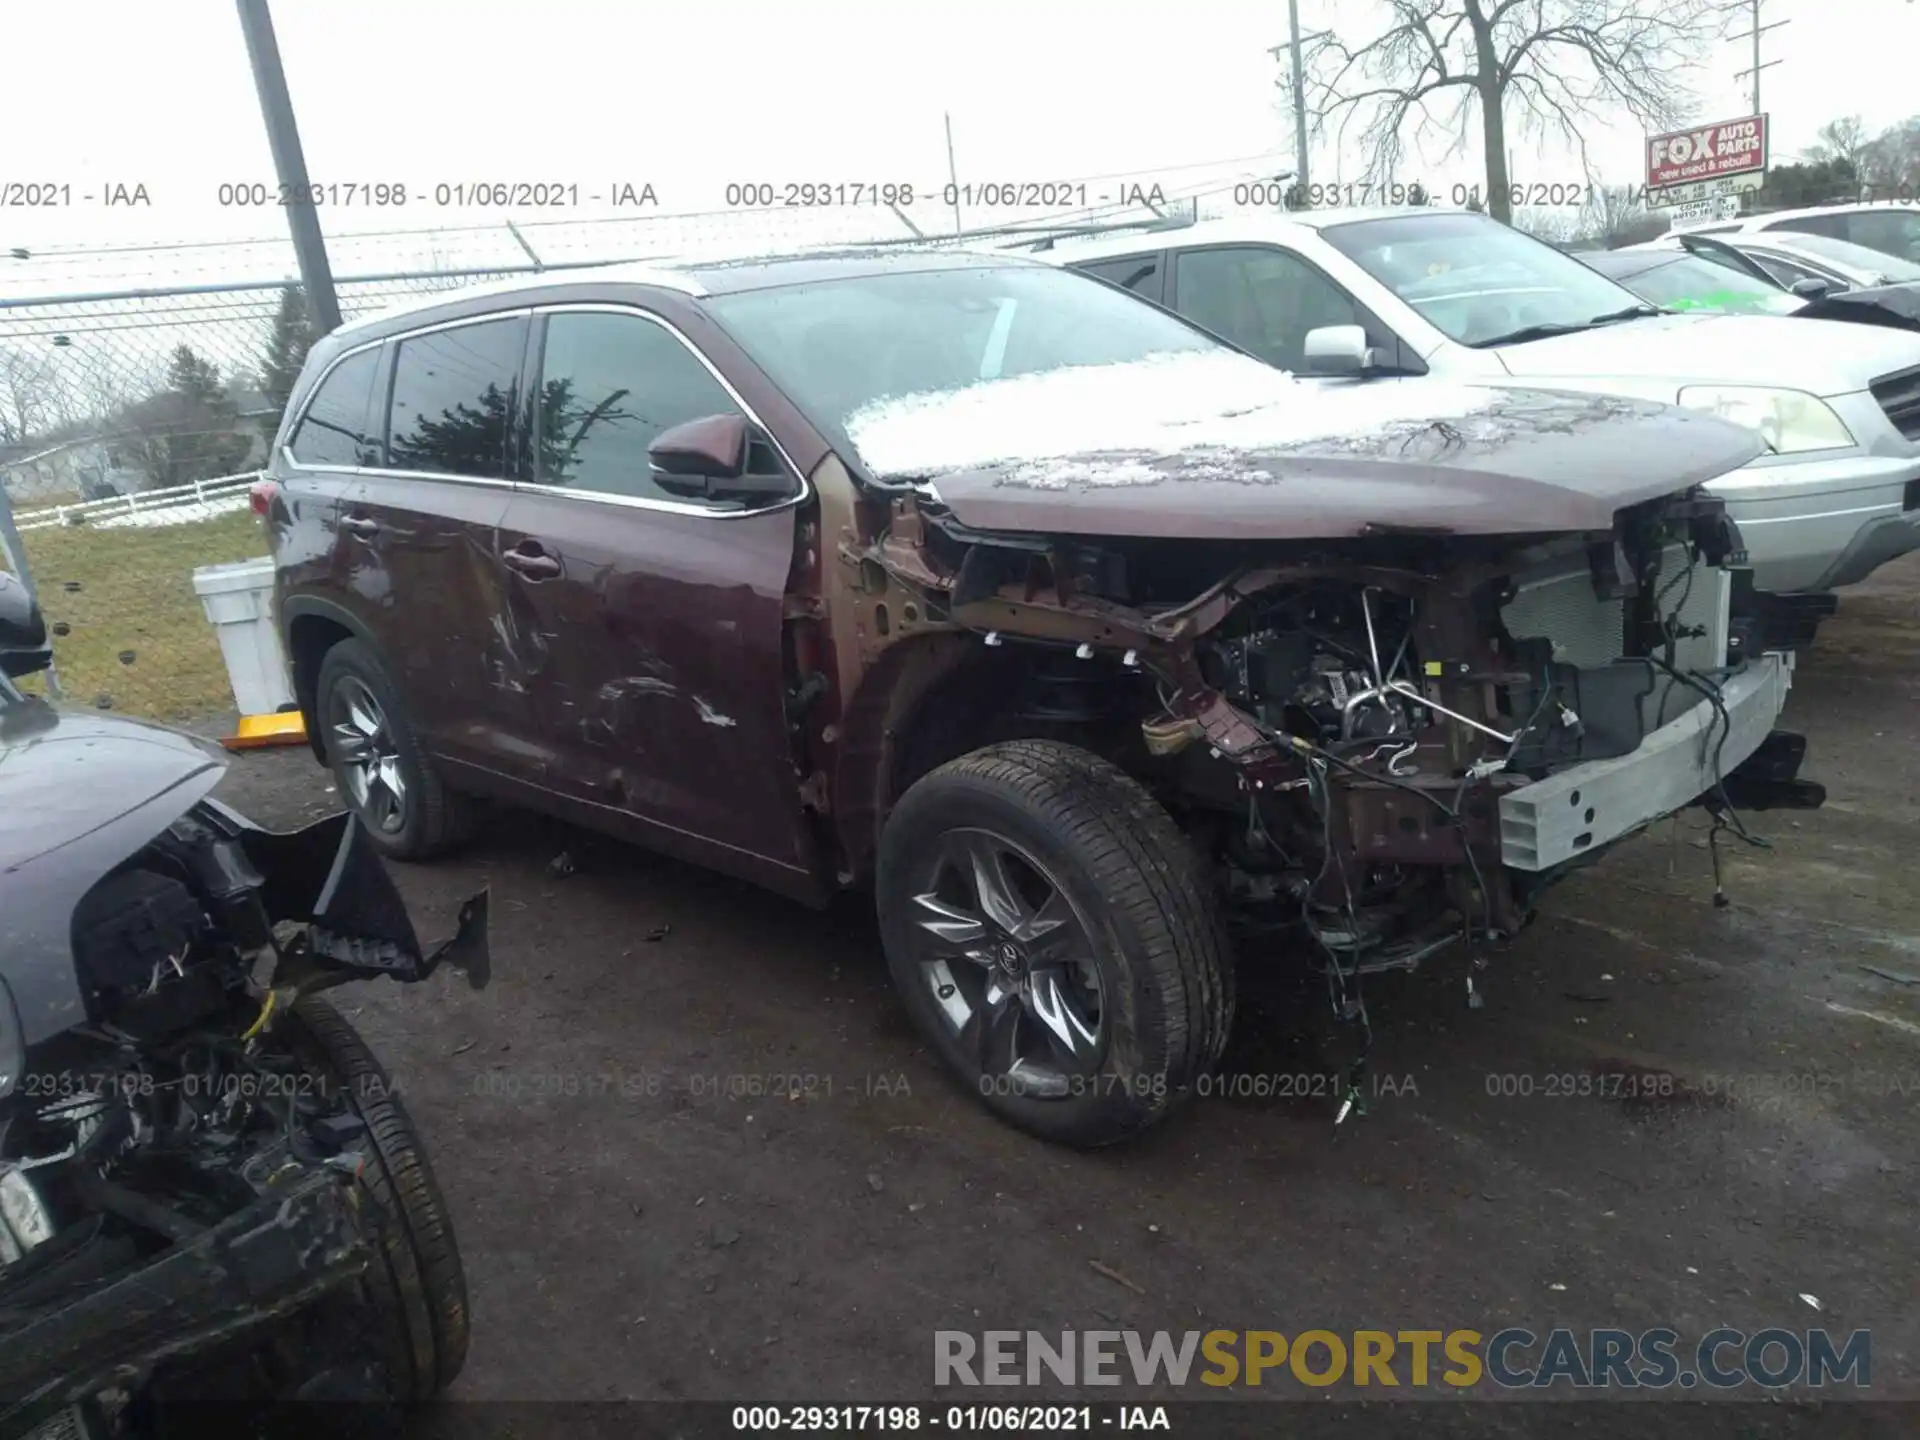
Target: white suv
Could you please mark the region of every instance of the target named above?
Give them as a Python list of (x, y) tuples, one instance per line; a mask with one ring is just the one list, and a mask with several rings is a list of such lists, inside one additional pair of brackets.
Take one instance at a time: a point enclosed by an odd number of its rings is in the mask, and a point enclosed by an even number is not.
[(1562, 251), (1476, 212), (1424, 208), (1380, 211), (1335, 210), (1201, 222), (1176, 228), (1044, 241), (1041, 257), (1094, 274), (1184, 315), (1273, 365), (1305, 375), (1422, 375), (1635, 396), (1721, 414), (1761, 431), (1770, 452), (1709, 487), (1728, 501), (1747, 541), (1756, 588), (1777, 593), (1821, 592), (1860, 581), (1883, 563), (1920, 545), (1920, 333), (1798, 317), (1664, 313)]
[(1689, 229), (1689, 233), (1716, 235), (1756, 235), (1773, 232), (1794, 232), (1826, 236), (1914, 262), (1920, 262), (1920, 207), (1911, 203), (1882, 201), (1853, 203), (1778, 211)]

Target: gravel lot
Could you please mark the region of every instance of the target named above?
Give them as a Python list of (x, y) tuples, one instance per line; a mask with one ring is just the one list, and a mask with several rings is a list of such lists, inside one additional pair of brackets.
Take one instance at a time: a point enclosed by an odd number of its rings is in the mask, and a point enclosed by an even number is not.
[[(1824, 811), (1753, 817), (1772, 850), (1723, 846), (1731, 907), (1714, 909), (1703, 818), (1657, 827), (1550, 897), (1546, 914), (1484, 981), (1485, 1008), (1468, 1009), (1458, 964), (1372, 985), (1376, 1075), (1398, 1090), (1335, 1130), (1331, 1100), (1251, 1077), (1325, 1073), (1345, 1042), (1323, 1019), (1325, 998), (1252, 973), (1227, 1075), (1249, 1094), (1203, 1099), (1139, 1145), (1089, 1156), (1048, 1148), (998, 1124), (939, 1074), (890, 992), (868, 911), (855, 902), (821, 915), (706, 874), (514, 815), (459, 861), (398, 871), (426, 937), (448, 933), (459, 898), (486, 882), (493, 890), (495, 984), (476, 995), (450, 975), (414, 993), (371, 985), (340, 993), (403, 1087), (454, 1208), (472, 1294), (474, 1349), (454, 1395), (467, 1400), (1006, 1400), (933, 1390), (934, 1329), (1329, 1328), (1673, 1327), (1690, 1340), (1717, 1326), (1872, 1328), (1874, 1392), (1910, 1398), (1920, 1340), (1914, 1202), (1920, 1112), (1919, 746), (1920, 556), (1851, 593), (1800, 670), (1786, 721), (1812, 736), (1807, 774), (1830, 787)], [(326, 778), (303, 750), (239, 758), (223, 793), (267, 824), (289, 825), (331, 806)], [(1793, 1406), (1738, 1405), (1740, 1434), (1912, 1433), (1908, 1406), (1810, 1414)], [(1454, 1433), (1530, 1434), (1536, 1406), (1455, 1408)], [(1700, 1435), (1698, 1405), (1637, 1409), (1632, 1433)], [(1671, 1075), (1671, 1095), (1648, 1102), (1602, 1076)], [(1581, 1406), (1582, 1433), (1615, 1433), (1629, 1417)], [(579, 868), (562, 879), (548, 865), (565, 849)]]

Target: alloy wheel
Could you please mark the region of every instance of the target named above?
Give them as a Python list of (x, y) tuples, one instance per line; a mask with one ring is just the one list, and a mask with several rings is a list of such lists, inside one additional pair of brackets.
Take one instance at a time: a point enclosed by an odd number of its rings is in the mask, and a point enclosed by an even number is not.
[(354, 806), (367, 825), (387, 835), (399, 832), (407, 822), (407, 790), (397, 744), (383, 709), (367, 685), (351, 676), (342, 679), (331, 694), (329, 724), (332, 752)]
[(1088, 926), (1054, 876), (1038, 860), (1006, 838), (982, 828), (947, 831), (911, 908), (919, 970), (965, 1054), (979, 1065), (983, 1083), (1003, 1081), (1014, 1094), (1055, 1099), (1075, 1092), (1075, 1081), (1097, 1073), (1106, 1045), (1104, 990)]

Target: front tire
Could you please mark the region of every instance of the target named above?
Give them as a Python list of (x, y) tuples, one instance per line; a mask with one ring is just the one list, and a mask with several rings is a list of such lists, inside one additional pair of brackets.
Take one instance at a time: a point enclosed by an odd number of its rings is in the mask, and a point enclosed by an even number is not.
[(396, 686), (372, 648), (358, 639), (344, 639), (327, 651), (318, 672), (315, 705), (328, 763), (343, 801), (352, 809), (377, 849), (396, 860), (425, 860), (448, 852), (467, 840), (472, 828), (471, 801), (447, 788), (420, 742)]
[(973, 752), (934, 770), (907, 790), (888, 820), (879, 848), (876, 901), (889, 968), (907, 1006), (953, 1073), (1002, 1117), (1043, 1138), (1088, 1148), (1123, 1140), (1169, 1115), (1217, 1061), (1226, 1042), (1233, 1010), (1232, 961), (1225, 930), (1199, 855), (1142, 785), (1105, 760), (1069, 744), (1018, 740)]
[(370, 1212), (377, 1251), (361, 1283), (380, 1330), (377, 1345), (393, 1401), (403, 1406), (423, 1403), (442, 1393), (463, 1369), (469, 1345), (468, 1297), (463, 1268), (444, 1201), (421, 1142), (390, 1078), (353, 1026), (327, 1001), (308, 996), (277, 1023), (285, 1027), (287, 1044), (319, 1073), (345, 1091), (354, 1112), (364, 1124), (369, 1154), (359, 1180)]

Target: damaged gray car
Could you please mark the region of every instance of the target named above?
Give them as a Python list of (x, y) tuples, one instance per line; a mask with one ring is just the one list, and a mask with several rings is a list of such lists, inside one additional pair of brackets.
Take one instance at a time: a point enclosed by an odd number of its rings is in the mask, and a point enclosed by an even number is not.
[(1115, 1142), (1168, 1114), (1217, 1065), (1233, 1021), (1237, 968), (1319, 970), (1342, 1017), (1362, 1019), (1364, 977), (1433, 960), (1476, 974), (1555, 882), (1661, 816), (1702, 803), (1738, 832), (1741, 808), (1820, 804), (1799, 736), (1777, 730), (1800, 620), (1752, 587), (1738, 528), (1704, 486), (1762, 452), (1758, 435), (1712, 416), (1632, 399), (1406, 380), (1308, 380), (1279, 373), (1171, 314), (1088, 277), (1013, 257), (869, 252), (540, 278), (432, 300), (354, 323), (314, 346), (258, 498), (278, 562), (278, 606), (310, 735), (387, 854), (426, 859), (463, 839), (479, 799), (525, 804), (821, 904), (845, 887), (871, 887), (892, 976), (932, 1046), (965, 1087), (1018, 1126), (1074, 1145)]
[(210, 1402), (284, 1433), (307, 1400), (354, 1400), (384, 1416), (439, 1393), (461, 1369), (467, 1346), (466, 1286), (445, 1206), (396, 1089), (351, 1025), (316, 992), (379, 975), (415, 983), (446, 962), (487, 983), (486, 894), (468, 901), (455, 939), (424, 955), (402, 902), (359, 826), (343, 813), (288, 834), (265, 831), (208, 797), (226, 766), (220, 752), (162, 727), (57, 709), (14, 683), (50, 663), (44, 623), (21, 584), (0, 572), (0, 1435), (42, 1440), (207, 1433)]

